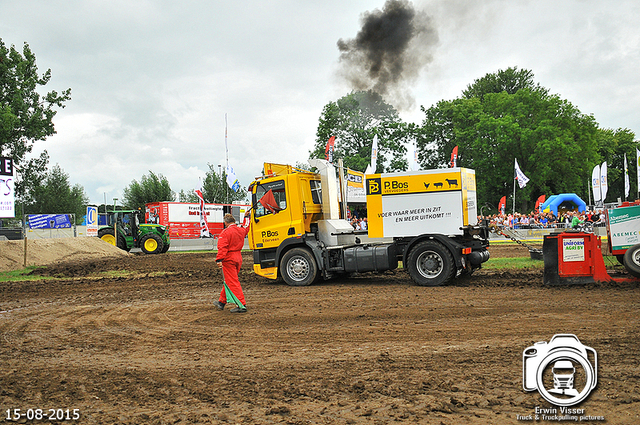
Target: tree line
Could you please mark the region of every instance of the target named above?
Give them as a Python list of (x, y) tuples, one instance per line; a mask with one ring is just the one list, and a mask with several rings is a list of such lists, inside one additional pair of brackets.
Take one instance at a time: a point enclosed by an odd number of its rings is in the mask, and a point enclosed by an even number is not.
[[(374, 91), (354, 91), (324, 106), (320, 114), (314, 147), (309, 153), (309, 158), (324, 158), (326, 142), (335, 135), (334, 158), (342, 158), (346, 167), (363, 172), (370, 161), (373, 137), (378, 135), (377, 173), (408, 170), (407, 152), (415, 151), (421, 169), (443, 168), (448, 166), (453, 148), (458, 145), (458, 165), (476, 170), (478, 204), (496, 205), (502, 196), (511, 194), (514, 186), (514, 158), (531, 181), (524, 189), (518, 189), (516, 210), (528, 212), (538, 196), (572, 192), (588, 200), (592, 168), (606, 160), (608, 164), (609, 199), (624, 198), (623, 158), (625, 154), (632, 169), (638, 145), (634, 133), (628, 129), (605, 129), (600, 127), (593, 116), (583, 113), (568, 101), (536, 82), (532, 71), (513, 67), (485, 75), (467, 86), (457, 98), (440, 101), (428, 108), (422, 107), (423, 119), (421, 124), (403, 122), (395, 108)], [(71, 89), (39, 94), (51, 78), (51, 69), (39, 75), (33, 53), (25, 42), (21, 53), (14, 46), (6, 47), (0, 38), (0, 155), (12, 157), (20, 176), (15, 188), (17, 203), (23, 205), (25, 214), (50, 213), (75, 213), (79, 219), (85, 214), (88, 198), (82, 185), (70, 183), (68, 174), (56, 164), (49, 169), (49, 158), (46, 151), (36, 157), (31, 156), (34, 144), (54, 134), (53, 118), (71, 97)], [(134, 180), (123, 191), (122, 207), (137, 209), (150, 202), (167, 201), (198, 202), (195, 192), (182, 190), (177, 194), (172, 190), (166, 177), (151, 170), (139, 180)], [(246, 199), (246, 189), (235, 192), (227, 188), (225, 172), (216, 173), (213, 165), (209, 164), (202, 185), (203, 195), (206, 203), (224, 203)], [(637, 187), (637, 173), (629, 173), (632, 188)]]
[[(391, 172), (408, 170), (407, 149), (415, 149), (420, 169), (448, 168), (453, 148), (458, 146), (457, 166), (475, 169), (476, 175), (478, 204), (497, 206), (500, 198), (506, 195), (511, 201), (514, 185), (514, 159), (518, 160), (520, 168), (531, 179), (525, 188), (516, 188), (516, 210), (529, 213), (539, 195), (575, 193), (588, 202), (592, 170), (598, 164), (608, 162), (608, 200), (624, 199), (624, 180), (623, 159), (626, 154), (630, 170), (634, 167), (638, 143), (633, 132), (627, 128), (602, 129), (592, 115), (585, 114), (567, 100), (536, 83), (532, 71), (514, 67), (488, 74), (468, 85), (458, 98), (440, 101), (429, 108), (421, 107), (424, 117), (421, 125), (403, 122), (395, 109), (374, 92), (355, 91), (325, 106), (320, 117), (315, 146), (309, 153), (310, 158), (324, 158), (326, 141), (335, 135), (334, 158), (342, 158), (345, 166), (363, 172), (369, 161), (373, 137), (378, 134), (377, 172)], [(637, 174), (630, 171), (629, 176), (632, 188), (637, 188)]]

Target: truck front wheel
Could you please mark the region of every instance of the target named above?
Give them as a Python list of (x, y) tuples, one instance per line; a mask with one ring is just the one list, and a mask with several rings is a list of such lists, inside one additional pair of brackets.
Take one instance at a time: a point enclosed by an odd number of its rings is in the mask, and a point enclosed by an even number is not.
[(624, 255), (624, 259), (623, 263), (626, 269), (629, 273), (635, 277), (640, 277), (640, 244), (636, 244), (627, 250)]
[(419, 243), (412, 248), (408, 256), (408, 267), (411, 278), (420, 286), (440, 286), (450, 281), (454, 273), (454, 261), (451, 252), (442, 244), (433, 240), (428, 240)]
[(280, 265), (280, 272), (283, 279), (289, 286), (306, 286), (311, 284), (316, 278), (318, 271), (316, 263), (311, 252), (303, 248), (293, 248), (283, 255)]

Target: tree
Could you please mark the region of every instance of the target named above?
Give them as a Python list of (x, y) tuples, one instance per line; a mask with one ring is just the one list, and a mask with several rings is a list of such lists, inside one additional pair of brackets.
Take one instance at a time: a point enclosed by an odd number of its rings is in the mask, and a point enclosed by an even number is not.
[(199, 201), (197, 196), (194, 191), (185, 192), (184, 189), (181, 189), (178, 195), (178, 202), (185, 203), (198, 203)]
[(326, 144), (330, 137), (335, 136), (336, 140), (334, 147), (334, 159), (342, 158), (346, 167), (359, 171), (364, 171), (370, 162), (372, 145), (374, 135), (378, 135), (378, 152), (376, 168), (377, 172), (385, 172), (406, 170), (408, 166), (406, 158), (406, 147), (412, 136), (412, 127), (400, 120), (397, 110), (385, 102), (379, 94), (371, 91), (354, 91), (335, 102), (331, 102), (324, 107), (320, 117), (315, 146), (310, 153), (310, 158), (325, 158), (325, 150)]
[(175, 194), (171, 189), (167, 178), (160, 174), (156, 174), (149, 170), (149, 175), (143, 175), (140, 182), (133, 180), (129, 186), (123, 190), (123, 204), (129, 208), (134, 209), (144, 209), (147, 203), (167, 201), (175, 201)]
[(498, 93), (505, 92), (508, 94), (515, 94), (521, 89), (528, 89), (547, 94), (548, 90), (542, 87), (534, 81), (534, 75), (532, 71), (524, 69), (519, 71), (517, 67), (503, 69), (494, 74), (488, 74), (481, 78), (476, 80), (463, 91), (463, 97), (468, 99), (477, 98), (484, 101), (484, 95), (491, 93)]
[(35, 56), (25, 42), (21, 54), (13, 45), (8, 49), (0, 38), (0, 155), (12, 157), (20, 171), (16, 189), (17, 196), (27, 202), (29, 188), (34, 188), (46, 173), (48, 155), (45, 150), (38, 158), (27, 158), (35, 142), (43, 140), (56, 133), (52, 119), (57, 113), (56, 108), (64, 108), (64, 103), (70, 99), (71, 88), (61, 92), (51, 91), (42, 96), (39, 90), (51, 80), (51, 72), (50, 68), (42, 75), (38, 74)]
[(71, 186), (69, 180), (69, 176), (57, 163), (50, 171), (46, 173), (46, 177), (38, 185), (32, 189), (33, 201), (25, 206), (25, 213), (34, 214), (75, 214), (77, 223), (81, 222), (83, 217), (86, 213), (86, 207), (89, 201), (88, 197), (85, 193), (84, 188), (78, 184)]
[(223, 169), (222, 174), (217, 173), (213, 165), (209, 164), (208, 163), (209, 169), (206, 174), (203, 184), (203, 196), (206, 203), (229, 204), (235, 201), (247, 200), (247, 190), (241, 187), (236, 193), (228, 186), (226, 180), (226, 173)]
[[(597, 125), (593, 117), (582, 113), (570, 103), (556, 95), (549, 95), (547, 90), (534, 84), (532, 77), (528, 78), (530, 71), (522, 71), (518, 73), (500, 71), (497, 75), (488, 75), (476, 86), (470, 86), (465, 92), (469, 96), (449, 101), (443, 101), (428, 109), (423, 108), (425, 118), (418, 138), (419, 162), (425, 168), (446, 167), (453, 147), (459, 145), (458, 165), (476, 170), (476, 175), (479, 204), (489, 203), (496, 206), (502, 196), (512, 193), (514, 182), (514, 159), (517, 159), (522, 170), (531, 180), (525, 188), (517, 190), (518, 211), (530, 211), (529, 202), (542, 194), (548, 195), (566, 192), (574, 192), (581, 196), (587, 195), (586, 182), (590, 180), (591, 170), (599, 158), (596, 141)], [(513, 93), (506, 91), (492, 92), (506, 86), (517, 90)], [(512, 75), (515, 80), (510, 83), (505, 77)], [(496, 80), (501, 84), (487, 84)]]

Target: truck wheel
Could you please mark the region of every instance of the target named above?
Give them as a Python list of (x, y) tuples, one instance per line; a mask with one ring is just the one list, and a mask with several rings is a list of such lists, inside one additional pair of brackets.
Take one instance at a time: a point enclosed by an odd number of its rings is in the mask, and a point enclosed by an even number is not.
[[(104, 241), (112, 245), (116, 246), (114, 233), (114, 229), (103, 229), (99, 231), (98, 237)], [(121, 249), (126, 250), (126, 243), (123, 237), (121, 235), (118, 239), (117, 247)]]
[(141, 247), (142, 251), (146, 254), (157, 254), (162, 252), (163, 246), (163, 242), (161, 237), (157, 235), (153, 234), (149, 234), (144, 236), (141, 240)]
[(624, 255), (624, 265), (626, 269), (629, 273), (635, 277), (640, 277), (640, 244), (636, 244), (627, 250)]
[(454, 269), (454, 264), (453, 257), (449, 250), (439, 242), (432, 240), (428, 240), (419, 243), (410, 251), (408, 258), (408, 267), (411, 278), (420, 286), (440, 286), (450, 281), (453, 275)]
[(301, 248), (293, 248), (284, 254), (280, 264), (280, 272), (283, 279), (289, 286), (306, 286), (311, 284), (316, 278), (318, 271), (317, 266), (312, 254), (307, 249)]

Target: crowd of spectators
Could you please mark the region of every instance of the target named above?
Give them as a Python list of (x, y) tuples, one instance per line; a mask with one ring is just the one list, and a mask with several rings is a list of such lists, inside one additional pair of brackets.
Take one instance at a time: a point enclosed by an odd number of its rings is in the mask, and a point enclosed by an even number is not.
[(583, 213), (575, 211), (561, 211), (557, 216), (552, 212), (546, 212), (538, 213), (532, 212), (528, 214), (524, 213), (506, 214), (497, 214), (478, 218), (484, 218), (490, 220), (490, 222), (500, 227), (507, 227), (515, 229), (531, 229), (554, 228), (562, 228), (575, 227), (577, 223), (590, 222), (595, 226), (604, 226), (606, 218), (603, 210), (589, 211)]

